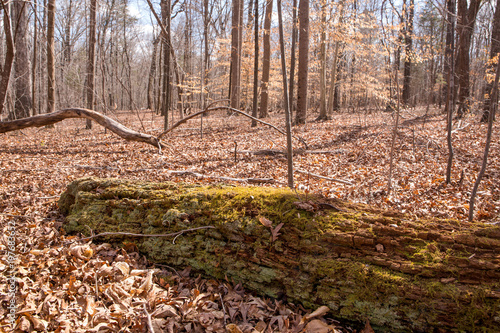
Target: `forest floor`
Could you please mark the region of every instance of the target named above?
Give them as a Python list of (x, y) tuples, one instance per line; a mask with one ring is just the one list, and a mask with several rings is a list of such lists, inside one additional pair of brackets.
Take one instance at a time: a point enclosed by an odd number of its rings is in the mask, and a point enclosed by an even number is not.
[[(102, 244), (67, 243), (73, 236), (64, 235), (60, 227), (63, 221), (57, 208), (57, 200), (69, 182), (78, 178), (92, 176), (196, 183), (233, 182), (222, 177), (239, 179), (272, 178), (274, 183), (260, 185), (283, 187), (287, 184), (286, 158), (283, 153), (286, 137), (263, 124), (251, 129), (248, 118), (220, 113), (203, 118), (203, 138), (200, 134), (200, 119), (192, 119), (163, 138), (168, 147), (161, 151), (145, 144), (125, 141), (96, 124), (92, 130), (84, 130), (85, 120), (66, 120), (52, 128), (33, 128), (0, 135), (0, 226), (3, 231), (0, 253), (1, 290), (0, 331), (9, 331), (8, 313), (10, 264), (15, 263), (18, 288), (16, 307), (17, 331), (99, 332), (118, 331), (118, 327), (127, 327), (120, 332), (211, 332), (224, 332), (228, 323), (237, 324), (226, 329), (231, 332), (260, 332), (285, 331), (326, 332), (333, 327), (338, 331), (353, 331), (346, 322), (341, 324), (320, 313), (309, 316), (301, 306), (256, 297), (229, 281), (204, 280), (187, 270), (177, 272), (171, 268), (150, 266), (144, 257), (129, 249), (115, 249)], [(411, 216), (430, 216), (457, 219), (467, 224), (469, 197), (481, 165), (487, 126), (473, 116), (454, 122), (453, 142), (455, 155), (450, 186), (444, 180), (448, 155), (444, 114), (435, 112), (423, 117), (425, 110), (404, 111), (395, 143), (391, 193), (386, 195), (394, 119), (390, 113), (335, 114), (332, 121), (312, 122), (294, 128), (294, 134), (307, 141), (308, 149), (295, 140), (294, 168), (303, 172), (294, 175), (297, 189), (404, 212)], [(495, 123), (487, 169), (478, 192), (475, 221), (498, 224), (500, 209), (500, 125)], [(110, 115), (131, 129), (157, 135), (161, 132), (163, 119), (151, 113), (117, 113)], [(274, 115), (265, 120), (283, 129), (283, 115)], [(16, 255), (9, 257), (9, 234), (16, 238)], [(304, 172), (347, 181), (352, 185), (309, 176)], [(371, 332), (366, 326), (363, 332)]]

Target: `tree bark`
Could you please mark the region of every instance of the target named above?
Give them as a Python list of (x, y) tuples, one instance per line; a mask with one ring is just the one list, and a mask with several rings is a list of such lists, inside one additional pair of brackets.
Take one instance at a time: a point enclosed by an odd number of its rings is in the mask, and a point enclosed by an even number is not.
[(307, 96), (308, 82), (309, 50), (309, 0), (300, 0), (299, 5), (299, 44), (298, 67), (297, 97), (297, 109), (295, 121), (295, 125), (301, 124), (305, 124), (307, 113)]
[(170, 69), (171, 35), (171, 0), (162, 0), (161, 5), (161, 11), (162, 23), (165, 28), (166, 34), (164, 31), (162, 42), (163, 40), (163, 56), (162, 73), (163, 77), (162, 82), (162, 105), (161, 112), (164, 117), (164, 129), (167, 129), (169, 125), (169, 115), (170, 102), (171, 90)]
[(447, 83), (446, 111), (447, 117), (447, 135), (448, 157), (446, 175), (446, 183), (451, 184), (451, 171), (454, 153), (452, 142), (452, 118), (454, 107), (455, 66), (454, 55), (455, 44), (454, 41), (455, 15), (455, 0), (447, 0), (447, 18), (448, 23), (446, 41), (446, 60), (448, 72), (447, 73), (448, 78)]
[(328, 120), (329, 118), (327, 111), (326, 83), (326, 60), (327, 56), (326, 45), (326, 24), (327, 26), (326, 17), (326, 2), (321, 5), (321, 27), (320, 44), (320, 60), (321, 64), (320, 73), (320, 114), (316, 120)]
[(405, 31), (404, 35), (405, 43), (405, 50), (404, 73), (403, 82), (402, 99), (404, 107), (410, 105), (411, 72), (411, 67), (412, 63), (411, 60), (412, 56), (413, 40), (413, 30), (414, 8), (414, 0), (410, 0), (408, 7), (405, 0), (404, 5), (403, 14), (405, 18)]
[[(55, 50), (54, 39), (55, 19), (55, 15), (56, 7), (55, 0), (49, 0), (47, 9), (48, 15), (47, 38), (47, 74), (48, 72), (47, 81), (47, 113), (51, 113), (55, 111)], [(92, 109), (92, 105), (90, 108), (87, 104), (88, 108)]]
[(0, 122), (0, 134), (31, 127), (40, 127), (54, 124), (65, 119), (76, 118), (89, 119), (94, 121), (126, 140), (141, 142), (147, 143), (156, 147), (164, 147), (164, 145), (154, 136), (133, 131), (124, 126), (118, 122), (102, 114), (92, 110), (77, 108), (68, 108), (53, 113), (43, 114), (27, 118), (19, 119), (11, 121)]
[[(97, 0), (91, 0), (90, 3), (89, 31), (88, 40), (87, 68), (86, 91), (86, 105), (88, 109), (94, 109), (94, 91), (95, 69), (95, 55), (96, 33), (96, 12)], [(91, 119), (88, 118), (86, 124), (86, 129), (92, 129), (92, 124)]]
[(458, 104), (457, 117), (460, 118), (464, 116), (470, 109), (470, 56), (469, 56), (473, 32), (478, 11), (479, 11), (481, 0), (471, 0), (469, 6), (467, 0), (458, 0), (457, 26), (458, 40), (458, 51), (457, 58), (456, 73), (458, 80)]
[(155, 91), (154, 87), (155, 83), (156, 70), (158, 47), (160, 39), (160, 37), (157, 37), (153, 42), (153, 48), (151, 57), (151, 61), (149, 74), (148, 78), (147, 97), (147, 109), (151, 110), (155, 110), (154, 103)]
[[(259, 63), (259, 1), (255, 0), (254, 26), (254, 60), (253, 83), (253, 103), (252, 116), (257, 119), (258, 115), (258, 85)], [(258, 123), (254, 120), (252, 120), (252, 127), (256, 127)]]
[[(486, 74), (491, 74), (495, 67), (492, 60), (496, 57), (498, 63), (499, 60), (498, 55), (500, 52), (500, 1), (497, 1), (496, 7), (493, 20), (493, 25), (491, 35), (490, 61), (487, 64)], [(498, 100), (492, 100), (492, 95), (493, 81), (486, 79), (487, 84), (485, 88), (486, 94), (483, 106), (483, 113), (481, 118), (481, 122), (488, 122), (489, 113), (491, 108), (491, 103), (498, 103)]]
[(131, 241), (154, 262), (179, 267), (190, 266), (202, 274), (239, 283), (261, 295), (284, 298), (313, 309), (326, 304), (337, 319), (362, 322), (368, 320), (375, 330), (391, 332), (469, 331), (473, 329), (495, 332), (500, 330), (498, 321), (500, 265), (496, 256), (500, 251), (500, 233), (497, 227), (480, 224), (463, 224), (450, 220), (415, 220), (394, 212), (378, 210), (363, 204), (352, 204), (309, 194), (297, 193), (291, 189), (182, 185), (174, 183), (153, 183), (107, 179), (85, 178), (71, 183), (58, 201), (60, 209), (66, 215), (65, 230), (70, 233), (126, 232), (140, 234), (162, 234), (209, 226), (214, 228), (183, 234), (175, 239), (156, 237), (105, 236), (98, 240), (117, 243)]
[(230, 93), (230, 103), (231, 107), (238, 109), (240, 102), (240, 74), (241, 70), (240, 65), (241, 35), (240, 31), (242, 28), (241, 24), (240, 19), (242, 8), (240, 8), (242, 5), (242, 0), (232, 0), (232, 18), (231, 41), (231, 58)]
[(15, 40), (14, 80), (15, 86), (15, 96), (14, 115), (13, 119), (21, 118), (30, 116), (31, 109), (32, 109), (30, 73), (30, 65), (27, 38), (28, 28), (28, 10), (30, 7), (25, 1), (16, 0), (11, 4), (13, 5), (15, 33), (14, 32)]
[(273, 0), (266, 0), (266, 12), (264, 21), (263, 42), (262, 76), (261, 85), (261, 99), (259, 117), (264, 118), (268, 116), (269, 92), (270, 67), (271, 51), (270, 44), (271, 22), (273, 7)]
[(294, 104), (295, 106), (294, 100), (295, 78), (296, 56), (296, 45), (298, 34), (298, 30), (297, 7), (297, 0), (293, 0), (292, 5), (293, 6), (292, 11), (292, 28), (291, 47), (290, 54), (291, 52), (290, 68), (289, 91), (289, 102), (290, 116), (293, 116), (293, 112), (295, 109)]
[(13, 36), (11, 28), (11, 19), (10, 15), (9, 6), (4, 0), (1, 0), (1, 4), (3, 11), (3, 23), (5, 35), (6, 45), (6, 51), (3, 65), (0, 69), (1, 76), (0, 85), (0, 114), (2, 114), (4, 109), (12, 68), (14, 60), (14, 45)]

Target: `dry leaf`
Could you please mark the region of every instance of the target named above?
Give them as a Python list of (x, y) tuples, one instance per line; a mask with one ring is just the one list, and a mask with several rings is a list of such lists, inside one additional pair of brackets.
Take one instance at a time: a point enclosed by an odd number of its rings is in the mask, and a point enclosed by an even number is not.
[(306, 315), (301, 319), (301, 323), (305, 323), (308, 320), (318, 317), (322, 316), (328, 312), (329, 311), (330, 311), (329, 307), (325, 306), (321, 306), (311, 313), (307, 315)]
[(318, 319), (314, 319), (306, 325), (305, 329), (301, 332), (306, 333), (334, 333), (335, 331), (335, 327), (327, 324), (322, 321)]
[(259, 220), (263, 225), (270, 228), (271, 226), (272, 228), (272, 222), (268, 219), (264, 217), (260, 217)]

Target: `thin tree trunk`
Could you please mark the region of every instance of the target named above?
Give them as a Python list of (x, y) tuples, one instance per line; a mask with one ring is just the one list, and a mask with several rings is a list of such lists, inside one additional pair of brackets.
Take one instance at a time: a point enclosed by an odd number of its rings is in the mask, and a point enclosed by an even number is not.
[(411, 81), (411, 60), (412, 56), (413, 36), (412, 38), (413, 32), (414, 6), (414, 0), (410, 0), (409, 5), (410, 6), (406, 6), (406, 0), (404, 3), (404, 7), (403, 14), (405, 18), (405, 32), (404, 36), (405, 42), (405, 56), (404, 67), (403, 88), (402, 95), (403, 105), (407, 106), (410, 104), (410, 100), (411, 94), (410, 95)]
[(241, 23), (240, 20), (241, 4), (241, 0), (232, 0), (232, 18), (231, 41), (231, 76), (230, 81), (230, 103), (231, 107), (238, 109), (240, 102), (240, 49), (241, 51), (240, 44), (241, 43), (240, 36)]
[(270, 66), (271, 53), (270, 44), (271, 22), (273, 6), (273, 0), (266, 0), (266, 10), (264, 22), (263, 41), (263, 52), (262, 69), (261, 92), (261, 99), (259, 117), (264, 118), (268, 116), (269, 92)]
[(14, 44), (12, 32), (11, 27), (11, 20), (9, 8), (10, 6), (4, 2), (6, 0), (1, 0), (1, 3), (3, 11), (3, 23), (5, 35), (6, 45), (6, 52), (3, 66), (0, 69), (1, 73), (0, 90), (0, 115), (3, 112), (7, 95), (12, 68), (14, 59)]
[[(54, 39), (55, 19), (55, 15), (56, 7), (55, 0), (48, 0), (48, 16), (47, 39), (47, 71), (48, 75), (47, 79), (47, 113), (51, 113), (55, 111), (55, 50)], [(87, 105), (88, 109), (90, 107)]]
[(14, 9), (15, 27), (15, 34), (14, 32), (15, 44), (14, 77), (15, 89), (15, 96), (14, 117), (17, 118), (29, 117), (32, 108), (30, 67), (28, 51), (27, 35), (28, 31), (28, 9), (29, 7), (26, 2), (19, 0), (15, 0), (12, 4)]
[(292, 24), (293, 24), (292, 28), (291, 53), (290, 68), (289, 91), (289, 102), (290, 116), (292, 116), (295, 109), (294, 96), (295, 75), (296, 59), (296, 44), (298, 36), (298, 30), (297, 7), (297, 0), (293, 0), (292, 17)]
[(162, 0), (161, 13), (162, 19), (162, 23), (166, 30), (167, 35), (163, 35), (163, 69), (162, 92), (162, 114), (164, 117), (164, 129), (167, 129), (169, 124), (170, 91), (170, 55), (171, 39), (170, 41), (171, 33), (170, 21), (171, 11), (171, 5), (170, 0)]
[[(254, 61), (253, 84), (253, 103), (252, 116), (257, 119), (258, 115), (258, 85), (259, 63), (259, 1), (255, 0), (255, 4), (254, 5), (255, 9), (254, 18)], [(257, 127), (257, 121), (252, 119), (252, 127)]]
[[(95, 55), (96, 33), (96, 14), (97, 0), (90, 0), (90, 13), (89, 24), (88, 49), (87, 66), (86, 95), (86, 104), (88, 109), (93, 109), (94, 105), (94, 91), (95, 69)], [(86, 126), (87, 130), (92, 128), (92, 123), (90, 119), (87, 119)]]
[(279, 27), (279, 37), (280, 41), (281, 61), (282, 73), (283, 89), (283, 93), (285, 113), (286, 124), (287, 142), (287, 172), (288, 186), (292, 189), (294, 188), (293, 165), (293, 148), (292, 144), (291, 123), (291, 118), (289, 104), (289, 99), (287, 87), (287, 76), (285, 52), (284, 35), (283, 29), (282, 6), (281, 0), (277, 0)]
[(446, 100), (447, 122), (447, 135), (448, 157), (446, 176), (446, 183), (451, 184), (451, 171), (454, 154), (452, 142), (452, 118), (454, 106), (454, 75), (455, 71), (454, 50), (455, 9), (455, 0), (447, 0), (448, 30), (447, 28), (446, 47), (446, 60), (448, 64), (447, 96)]
[(297, 109), (295, 121), (295, 125), (301, 124), (305, 124), (307, 113), (307, 96), (308, 84), (309, 50), (309, 0), (300, 0), (299, 5), (299, 32), (300, 30), (299, 39), (298, 73), (297, 92)]
[(326, 50), (326, 7), (328, 6), (324, 2), (321, 6), (321, 21), (320, 52), (320, 60), (321, 64), (320, 73), (320, 114), (316, 120), (326, 120), (329, 118), (327, 112), (326, 82), (326, 57), (327, 59)]
[(147, 109), (152, 110), (154, 110), (153, 99), (154, 101), (154, 84), (156, 72), (157, 55), (158, 49), (158, 45), (161, 37), (157, 37), (153, 42), (153, 49), (151, 58), (151, 62), (149, 74), (148, 78), (147, 97)]
[[(488, 126), (485, 146), (483, 158), (481, 168), (473, 188), (469, 204), (469, 216), (468, 218), (469, 222), (473, 222), (475, 200), (479, 186), (486, 169), (488, 157), (492, 134), (492, 130), (495, 113), (498, 103), (490, 103), (490, 111), (488, 117)], [(497, 65), (495, 80), (491, 92), (493, 102), (498, 99), (498, 87), (500, 72), (500, 60)], [(500, 57), (500, 53), (497, 53), (497, 56)]]
[(33, 49), (32, 66), (31, 75), (32, 95), (33, 111), (33, 115), (37, 115), (38, 111), (37, 105), (36, 101), (37, 95), (36, 95), (37, 65), (38, 39), (38, 17), (37, 13), (38, 9), (38, 0), (33, 0), (34, 21), (33, 23), (34, 27), (33, 36)]

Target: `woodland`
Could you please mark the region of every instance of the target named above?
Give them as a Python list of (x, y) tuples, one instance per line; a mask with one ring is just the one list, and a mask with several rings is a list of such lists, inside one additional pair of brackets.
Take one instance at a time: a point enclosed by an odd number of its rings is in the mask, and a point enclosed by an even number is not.
[(0, 0), (0, 225), (2, 232), (0, 247), (0, 332), (500, 332), (500, 129), (495, 119), (500, 71), (500, 0), (463, 0), (266, 0)]

